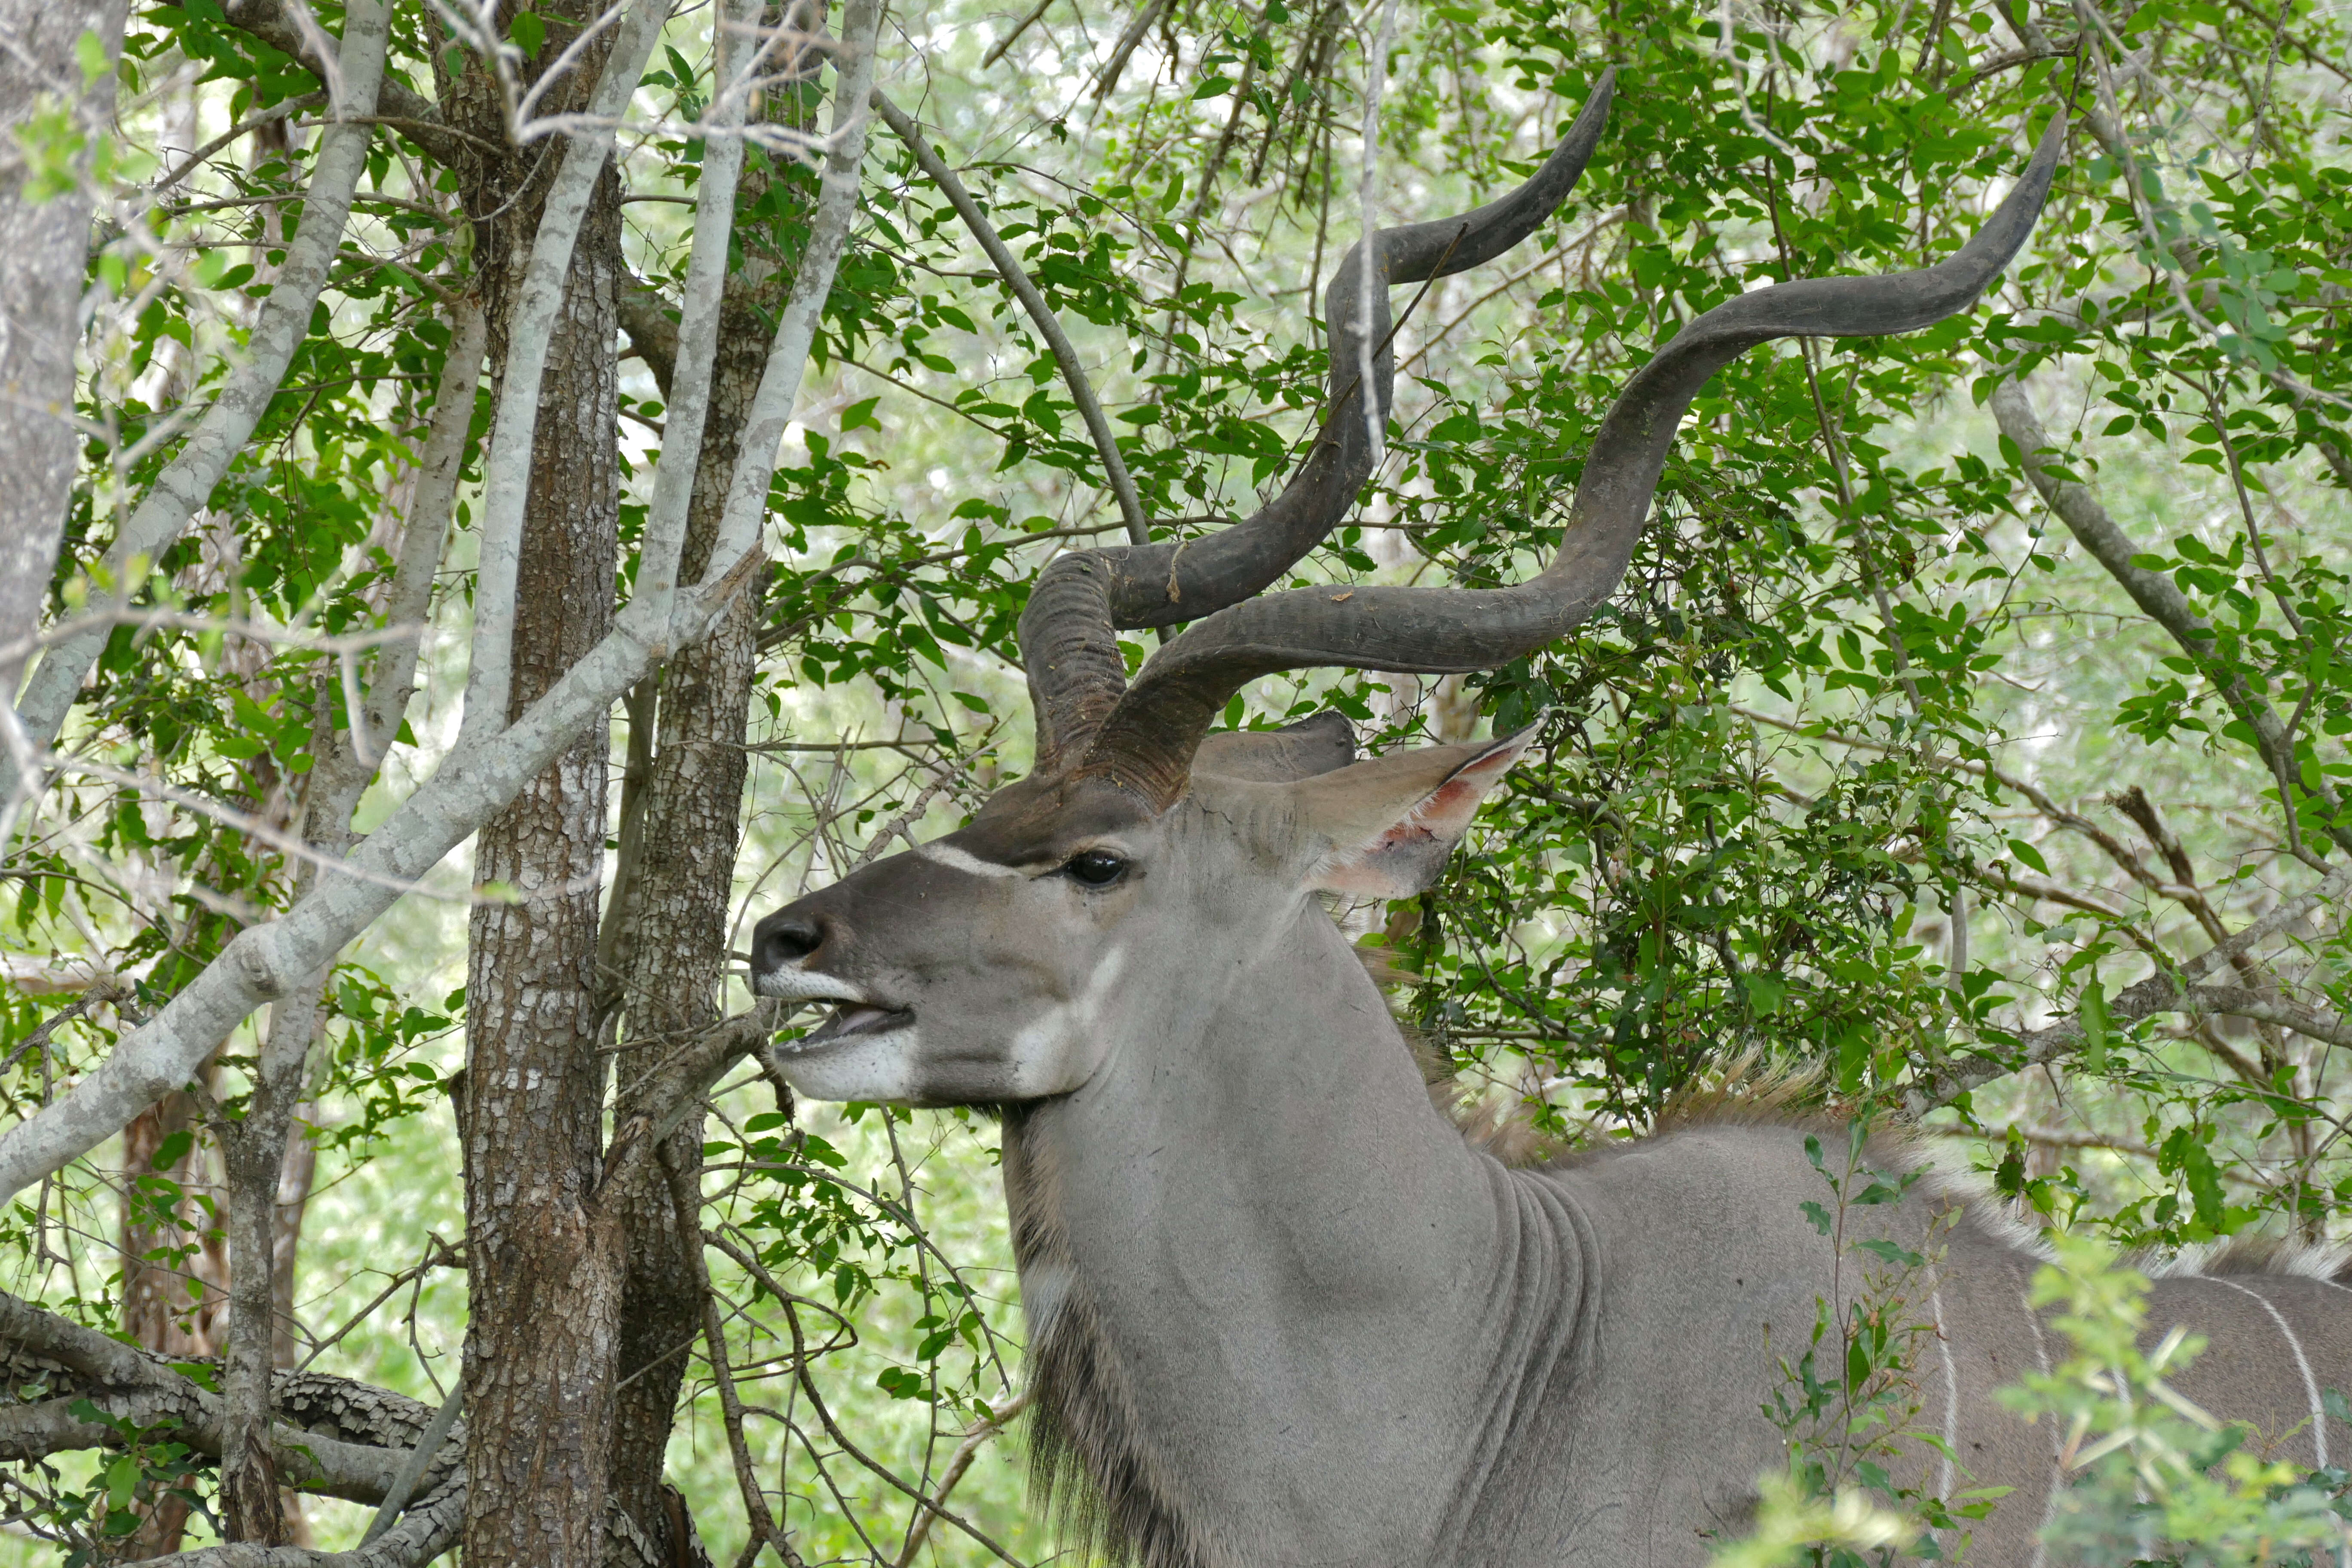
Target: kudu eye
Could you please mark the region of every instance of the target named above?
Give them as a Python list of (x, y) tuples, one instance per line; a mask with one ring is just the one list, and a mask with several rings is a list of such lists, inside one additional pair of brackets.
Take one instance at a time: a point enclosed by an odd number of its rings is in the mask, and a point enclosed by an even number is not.
[(1062, 868), (1067, 875), (1083, 885), (1092, 888), (1107, 887), (1116, 882), (1126, 873), (1129, 863), (1121, 856), (1107, 850), (1097, 849), (1084, 852), (1071, 858)]

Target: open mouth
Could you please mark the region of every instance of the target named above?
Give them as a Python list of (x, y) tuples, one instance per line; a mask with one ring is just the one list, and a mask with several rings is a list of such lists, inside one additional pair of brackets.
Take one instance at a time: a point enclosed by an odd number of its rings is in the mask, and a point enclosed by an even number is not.
[(803, 1048), (836, 1042), (852, 1037), (883, 1034), (912, 1022), (912, 1008), (887, 1008), (862, 1002), (845, 1002), (836, 1008), (832, 1017), (800, 1041)]

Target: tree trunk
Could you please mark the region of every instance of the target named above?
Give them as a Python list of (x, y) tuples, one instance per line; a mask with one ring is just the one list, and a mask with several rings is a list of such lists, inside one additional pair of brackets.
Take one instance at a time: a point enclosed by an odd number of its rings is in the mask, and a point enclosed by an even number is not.
[[(469, 1487), (463, 1552), (472, 1568), (594, 1568), (603, 1541), (619, 1293), (617, 1228), (591, 1203), (600, 1167), (604, 1079), (595, 963), (609, 742), (598, 724), (533, 781), (478, 835), (477, 878), (509, 892), (477, 905), (471, 921), (467, 1001), (467, 1066), (462, 1113), (471, 1315), (466, 1349)], [(605, 634), (611, 623), (618, 525), (616, 292), (621, 274), (618, 182), (608, 171), (581, 230), (548, 355), (534, 439), (515, 610), (509, 718), (518, 715)], [(486, 299), (493, 368), (501, 377), (509, 356), (509, 317), (560, 141), (460, 170)], [(496, 144), (503, 142), (495, 92), (468, 59), (467, 71), (444, 82), (444, 110), (452, 122)], [(601, 47), (570, 73), (570, 96), (582, 99), (602, 68)], [(555, 59), (574, 33), (542, 4), (550, 26), (540, 60)]]
[[(88, 149), (110, 127), (115, 94), (113, 63), (120, 53), (127, 0), (0, 0), (0, 459), (12, 481), (0, 489), (0, 701), (13, 701), (27, 649), (12, 646), (37, 630), (51, 580), (68, 506), (79, 443), (72, 423), (77, 344), (92, 207)], [(73, 182), (62, 194), (44, 189), (42, 160), (27, 154), (47, 138), (20, 139), (42, 110), (61, 106), (67, 110), (65, 127), (83, 138), (83, 150), (65, 166)], [(94, 36), (103, 68), (91, 79), (82, 70), (80, 39)]]
[[(755, 587), (740, 595), (708, 639), (671, 658), (661, 674), (656, 752), (646, 787), (643, 823), (622, 943), (625, 1032), (616, 1059), (618, 1118), (636, 1108), (639, 1082), (689, 1037), (719, 1020), (747, 760), (748, 710), (762, 601)], [(688, 1248), (700, 1247), (699, 1215), (677, 1213), (665, 1168), (692, 1170), (699, 1163), (704, 1119), (698, 1110), (677, 1127), (655, 1162), (645, 1162), (612, 1201), (627, 1236), (620, 1366), (625, 1384), (616, 1405), (613, 1455), (614, 1501), (674, 1559), (680, 1544), (668, 1536), (672, 1517), (662, 1482), (664, 1458), (701, 1305)], [(748, 289), (730, 291), (724, 311), (680, 579), (696, 582), (707, 567), (745, 420), (768, 353), (768, 337)], [(746, 181), (746, 204), (759, 195)]]
[[(464, 1136), (471, 1312), (466, 1365), (471, 1484), (465, 1549), (469, 1564), (593, 1564), (601, 1531), (618, 1291), (609, 1226), (589, 1205), (600, 1166), (602, 1089), (595, 958), (609, 736), (598, 726), (536, 779), (478, 836), (477, 878), (512, 889), (512, 900), (478, 903), (470, 924)], [(613, 291), (618, 267), (618, 207), (606, 195), (591, 213), (551, 346), (526, 518), (515, 631), (513, 710), (519, 712), (605, 633), (611, 616), (617, 514)]]
[[(660, 674), (654, 752), (642, 786), (640, 821), (624, 825), (625, 870), (615, 889), (614, 965), (624, 1021), (616, 1059), (618, 1119), (637, 1106), (641, 1081), (686, 1039), (719, 1018), (748, 757), (744, 750), (763, 600), (756, 582), (739, 597), (708, 640), (672, 658)], [(627, 1234), (619, 1393), (613, 1448), (614, 1503), (664, 1551), (658, 1563), (686, 1562), (699, 1547), (675, 1535), (692, 1525), (661, 1477), (690, 1349), (701, 1327), (699, 1214), (679, 1214), (669, 1173), (698, 1164), (705, 1120), (698, 1110), (612, 1199)], [(697, 583), (708, 569), (745, 424), (765, 365), (781, 286), (777, 234), (806, 221), (801, 205), (761, 226), (741, 218), (764, 207), (776, 176), (764, 156), (748, 156), (738, 188), (736, 240), (744, 259), (728, 283), (678, 580)], [(656, 352), (645, 356), (667, 398), (670, 361)], [(762, 26), (781, 26), (785, 7), (765, 7)], [(609, 1547), (605, 1568), (635, 1568)], [(799, 111), (795, 94), (767, 99)]]
[[(195, 1141), (161, 1171), (153, 1163), (168, 1141), (198, 1127), (199, 1108), (194, 1096), (176, 1090), (157, 1102), (124, 1130), (121, 1245), (123, 1257), (121, 1328), (134, 1344), (177, 1361), (213, 1356), (220, 1351), (220, 1313), (226, 1303), (229, 1273), (225, 1235), (194, 1200), (194, 1193), (215, 1188), (205, 1144)], [(178, 1551), (190, 1509), (184, 1501), (168, 1497), (152, 1505), (136, 1531), (111, 1548), (113, 1560), (131, 1563)], [(159, 1178), (178, 1185), (182, 1195), (171, 1205), (168, 1225), (141, 1195), (163, 1196), (159, 1189), (141, 1184)], [(149, 1255), (174, 1252), (192, 1247), (183, 1262)], [(215, 1073), (209, 1067), (202, 1076), (208, 1092)]]

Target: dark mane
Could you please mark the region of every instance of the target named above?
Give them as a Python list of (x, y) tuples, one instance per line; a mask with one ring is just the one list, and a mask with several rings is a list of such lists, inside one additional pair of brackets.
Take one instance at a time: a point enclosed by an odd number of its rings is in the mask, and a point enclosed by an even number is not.
[(1181, 1514), (1157, 1458), (1139, 1440), (1141, 1424), (1097, 1308), (1077, 1279), (1060, 1226), (1059, 1175), (1039, 1142), (1024, 1136), (1032, 1119), (1055, 1112), (1052, 1102), (1008, 1109), (1003, 1124), (1003, 1173), (1015, 1258), (1021, 1272), (1031, 1338), (1024, 1357), (1034, 1400), (1027, 1419), (1028, 1471), (1033, 1502), (1079, 1559), (1123, 1568), (1194, 1568), (1208, 1560), (1193, 1530)]

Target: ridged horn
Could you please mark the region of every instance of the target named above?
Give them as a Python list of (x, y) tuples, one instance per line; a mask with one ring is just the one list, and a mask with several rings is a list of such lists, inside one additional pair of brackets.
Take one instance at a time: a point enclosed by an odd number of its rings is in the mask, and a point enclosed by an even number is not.
[(1346, 252), (1324, 298), (1330, 344), (1327, 407), (1311, 451), (1279, 496), (1251, 517), (1216, 533), (1180, 542), (1094, 549), (1059, 556), (1040, 574), (1018, 629), (1037, 727), (1037, 769), (1052, 773), (1077, 757), (1125, 691), (1125, 668), (1117, 646), (1116, 631), (1198, 619), (1257, 595), (1307, 552), (1346, 515), (1372, 470), (1373, 456), (1362, 411), (1361, 363), (1367, 339), (1371, 343), (1377, 406), (1383, 423), (1391, 405), (1394, 371), (1388, 287), (1447, 276), (1498, 257), (1526, 237), (1557, 209), (1576, 184), (1606, 124), (1614, 69), (1604, 72), (1560, 145), (1530, 179), (1512, 193), (1462, 216), (1379, 230), (1372, 244), (1376, 277), (1370, 321), (1361, 320), (1363, 242)]
[(1157, 652), (1097, 729), (1076, 772), (1113, 781), (1165, 808), (1184, 793), (1192, 752), (1228, 700), (1252, 679), (1282, 670), (1325, 667), (1435, 674), (1491, 669), (1565, 636), (1610, 597), (1629, 563), (1680, 420), (1705, 382), (1745, 350), (1779, 338), (1874, 336), (1916, 331), (1968, 309), (2004, 269), (2030, 235), (2053, 179), (2068, 128), (2063, 114), (2048, 129), (2023, 176), (1979, 232), (1956, 255), (1930, 268), (1890, 275), (1792, 280), (1730, 299), (1691, 322), (1633, 377), (1602, 422), (1587, 458), (1557, 558), (1536, 579), (1492, 591), (1413, 586), (1360, 586), (1346, 594), (1302, 589), (1235, 604), (1197, 624)]

